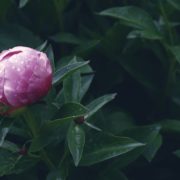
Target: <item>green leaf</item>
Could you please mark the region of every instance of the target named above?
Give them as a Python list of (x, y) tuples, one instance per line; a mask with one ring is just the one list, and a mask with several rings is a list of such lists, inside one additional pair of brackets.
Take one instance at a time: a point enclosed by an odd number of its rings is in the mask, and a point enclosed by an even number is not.
[(26, 6), (29, 1), (30, 0), (20, 0), (19, 3), (19, 8), (24, 8), (22, 7)]
[(44, 42), (36, 48), (38, 51), (44, 51), (46, 49), (47, 45), (48, 42), (46, 41)]
[(38, 136), (33, 139), (29, 149), (29, 152), (35, 152), (39, 151), (43, 148), (50, 144), (51, 143), (55, 141), (61, 142), (65, 137), (65, 134), (68, 128), (69, 123), (73, 120), (74, 120), (75, 117), (66, 117), (68, 118), (63, 118), (54, 120), (47, 123), (41, 128), (39, 133)]
[[(79, 102), (80, 100), (80, 95), (81, 83), (81, 79), (80, 70), (79, 70), (75, 72), (69, 76), (65, 79), (64, 79), (63, 83), (63, 87), (65, 102)], [(75, 57), (70, 63), (70, 64), (73, 63), (77, 63), (77, 58)]]
[(31, 107), (31, 111), (34, 116), (39, 123), (39, 126), (45, 122), (53, 119), (56, 114), (57, 114), (58, 110), (58, 108), (46, 99), (45, 99), (47, 103), (48, 104), (37, 104)]
[(25, 139), (29, 138), (29, 135), (27, 131), (25, 130), (27, 129), (23, 129), (20, 127), (13, 126), (10, 128), (10, 132), (9, 133), (13, 136), (17, 136)]
[(176, 9), (180, 10), (180, 1), (178, 0), (168, 0), (166, 1), (170, 4)]
[(52, 68), (54, 73), (55, 71), (55, 63), (54, 56), (53, 49), (51, 45), (49, 45), (45, 51), (45, 52), (47, 55), (47, 56), (51, 62)]
[(66, 43), (78, 45), (82, 43), (82, 41), (74, 35), (70, 33), (61, 33), (63, 32), (56, 34), (50, 37), (50, 39), (54, 41), (54, 42), (61, 43)]
[(88, 90), (91, 84), (94, 77), (95, 76), (91, 73), (93, 72), (88, 72), (90, 73), (85, 73), (85, 74), (81, 76), (81, 81), (80, 96), (80, 101), (82, 99)]
[(77, 125), (73, 125), (73, 126), (69, 128), (67, 136), (67, 138), (69, 149), (73, 158), (75, 166), (79, 166), (78, 165), (81, 159), (82, 155), (85, 142), (85, 133), (81, 126)]
[(137, 29), (144, 38), (153, 39), (161, 39), (161, 36), (154, 23), (151, 17), (147, 12), (140, 8), (133, 6), (126, 6), (124, 7), (117, 7), (108, 9), (103, 11), (99, 13), (100, 15), (107, 16), (115, 18), (122, 20), (125, 24), (134, 28)]
[[(85, 95), (89, 88), (92, 82), (94, 75), (94, 74), (93, 70), (89, 64), (88, 65), (82, 68), (81, 69), (81, 86), (79, 94), (80, 98), (81, 101), (82, 99)], [(80, 59), (80, 61), (84, 61), (82, 60)]]
[(9, 141), (4, 141), (3, 144), (0, 145), (0, 148), (11, 151), (11, 152), (16, 153), (19, 151), (19, 147), (15, 144)]
[[(88, 63), (87, 65), (78, 70), (72, 74), (72, 76), (78, 76), (75, 78), (76, 77), (71, 77), (71, 75), (67, 79), (72, 82), (66, 83), (71, 85), (68, 85), (73, 87), (73, 84), (75, 83), (79, 84), (77, 85), (79, 86), (75, 87), (76, 91), (74, 93), (70, 87), (68, 89), (73, 92), (71, 93), (66, 92), (67, 96), (69, 93), (71, 98), (72, 94), (72, 93), (76, 94), (77, 99), (79, 99), (78, 101), (82, 100), (82, 99), (88, 90), (90, 86), (94, 76), (94, 73), (92, 69)], [(62, 58), (59, 64), (58, 63), (58, 67), (60, 67), (68, 65), (70, 63), (77, 62), (75, 61), (81, 62), (85, 62), (82, 58), (78, 57), (67, 56), (67, 57)], [(58, 104), (58, 101), (62, 101), (63, 103), (64, 96), (63, 98), (63, 94), (65, 94), (65, 92), (66, 91), (62, 90), (61, 91), (57, 96), (56, 101)], [(73, 83), (73, 78), (75, 82)], [(79, 93), (78, 91), (79, 88)], [(62, 104), (61, 102), (59, 103)]]
[(74, 73), (70, 76), (66, 78), (63, 82), (63, 86), (64, 96), (65, 102), (79, 102), (80, 100), (79, 96), (80, 88), (81, 83), (80, 85), (81, 78), (80, 73), (81, 72), (76, 72)]
[(144, 31), (138, 30), (134, 30), (130, 32), (127, 36), (128, 39), (131, 39), (143, 37), (149, 39), (156, 40), (157, 39), (161, 39), (161, 37), (157, 38), (159, 37), (154, 36), (154, 34)]
[(147, 146), (143, 154), (146, 159), (150, 162), (152, 161), (152, 160), (155, 156), (160, 147), (161, 147), (162, 143), (162, 137), (161, 135), (157, 135), (155, 139)]
[(85, 61), (87, 62), (79, 62), (70, 64), (63, 67), (57, 70), (54, 74), (53, 80), (53, 84), (56, 84), (62, 82), (62, 80), (66, 78), (67, 76), (72, 74), (73, 73), (77, 70), (83, 67), (89, 63), (89, 61)]
[(22, 173), (27, 171), (29, 169), (33, 167), (38, 163), (39, 159), (30, 157), (26, 155), (27, 156), (19, 156), (19, 158), (18, 158), (16, 163), (14, 167), (11, 171), (11, 174), (22, 174)]
[(5, 149), (0, 149), (0, 164), (1, 162), (0, 171), (0, 176), (2, 176), (12, 174), (17, 174), (21, 173), (29, 168), (30, 168), (36, 164), (38, 159), (30, 158), (27, 156), (20, 156), (19, 154), (4, 150)]
[(0, 132), (0, 146), (2, 146), (7, 135), (9, 131), (9, 128), (5, 127), (6, 128), (2, 128)]
[(169, 48), (174, 56), (178, 63), (180, 63), (180, 46), (173, 46)]
[[(88, 89), (90, 86), (94, 76), (94, 73), (90, 65), (86, 65), (72, 74), (72, 75), (68, 77), (63, 81), (64, 85), (63, 91), (66, 96), (66, 102), (69, 101), (78, 101), (80, 102), (88, 90)], [(85, 62), (82, 58), (76, 57), (72, 58), (68, 57), (70, 58), (66, 58), (63, 60), (61, 60), (62, 65), (64, 60), (65, 62), (65, 64), (70, 63), (81, 62)]]
[(123, 133), (122, 131), (122, 135), (124, 135), (132, 138), (140, 142), (147, 144), (151, 143), (156, 138), (159, 133), (161, 129), (161, 125), (157, 124), (154, 125), (144, 126), (137, 127), (133, 127), (126, 130), (125, 129)]
[(73, 53), (75, 54), (82, 55), (85, 53), (89, 52), (90, 51), (96, 47), (97, 47), (97, 46), (100, 42), (100, 40), (86, 40), (86, 42), (82, 43), (75, 49)]
[(146, 144), (145, 146), (139, 147), (138, 148), (133, 150), (133, 151), (128, 152), (128, 153), (121, 156), (114, 160), (109, 166), (116, 166), (120, 168), (126, 167), (129, 164), (136, 160), (139, 156), (143, 154), (147, 146), (152, 143), (157, 136), (159, 135), (159, 130), (160, 132), (161, 126), (159, 125), (150, 125), (148, 126), (143, 126), (130, 128), (126, 130), (122, 133), (120, 133), (121, 137), (122, 135), (127, 136), (134, 139), (139, 142)]
[(162, 128), (161, 129), (162, 132), (167, 133), (172, 133), (179, 134), (180, 132), (180, 121), (178, 120), (171, 119), (167, 119), (167, 120), (160, 121), (159, 123)]
[(69, 175), (70, 164), (72, 164), (72, 159), (68, 157), (70, 156), (66, 156), (66, 153), (68, 153), (68, 149), (67, 148), (69, 147), (65, 147), (65, 151), (63, 157), (59, 163), (59, 164), (55, 170), (51, 170), (49, 174), (48, 175), (46, 180), (67, 180), (67, 178)]
[(73, 103), (74, 102), (70, 103), (67, 103), (62, 106), (59, 111), (59, 116), (64, 118), (65, 117), (77, 117), (84, 116), (88, 111), (88, 109), (82, 105), (78, 103)]
[(60, 108), (65, 102), (64, 96), (64, 92), (63, 89), (61, 89), (54, 100), (54, 103), (53, 103), (56, 107)]
[(17, 163), (18, 159), (17, 155), (11, 153), (7, 151), (1, 149), (0, 152), (0, 164), (1, 162), (0, 171), (0, 176), (7, 175), (7, 174), (11, 174), (12, 169), (14, 168), (16, 163)]
[(55, 87), (52, 87), (48, 93), (47, 96), (44, 97), (44, 99), (48, 105), (54, 103), (54, 99), (56, 98), (56, 91)]
[[(111, 113), (109, 113), (109, 111), (103, 115), (106, 117), (104, 118), (105, 120), (102, 119), (100, 124), (104, 131), (106, 131), (110, 132), (114, 134), (118, 134), (126, 129), (133, 127), (134, 127), (134, 123), (133, 119), (129, 113), (125, 112), (124, 112), (120, 109), (116, 111), (114, 111)], [(98, 121), (99, 123), (99, 120)]]
[(87, 118), (91, 116), (104, 106), (106, 104), (111, 101), (115, 98), (116, 94), (114, 93), (115, 94), (111, 94), (105, 95), (94, 100), (89, 104), (85, 107), (87, 107), (89, 111), (87, 115), (84, 117)]
[(97, 138), (93, 139), (89, 139), (88, 138), (89, 142), (86, 142), (82, 158), (81, 163), (83, 165), (92, 165), (109, 159), (114, 157), (119, 156), (128, 152), (136, 148), (145, 145), (142, 143), (140, 143), (130, 138), (125, 137), (121, 137), (100, 133), (95, 136)]
[[(101, 44), (101, 50), (105, 56), (106, 55), (109, 59), (113, 59), (112, 56), (117, 55), (121, 55), (122, 53), (122, 49), (124, 49), (127, 42), (127, 38), (126, 37), (129, 30), (129, 28), (125, 26), (123, 26), (118, 22), (116, 23), (114, 23), (112, 27), (108, 29), (105, 35), (102, 40)], [(113, 75), (112, 81), (115, 81), (117, 77), (117, 73), (119, 76), (120, 67), (113, 66), (116, 70), (116, 68), (118, 69), (114, 72), (112, 71), (110, 72), (114, 74)], [(110, 75), (108, 72), (107, 77)], [(121, 75), (120, 77), (117, 78), (121, 78)], [(113, 64), (114, 66), (114, 61)], [(113, 43), (113, 47), (112, 45)], [(109, 43), (110, 42), (112, 43)], [(109, 63), (108, 64), (109, 66)]]
[(37, 137), (33, 139), (29, 150), (31, 152), (35, 152), (40, 150), (48, 145), (52, 142), (56, 141), (60, 142), (65, 138), (66, 132), (68, 128), (70, 122), (79, 117), (83, 116), (87, 113), (87, 109), (83, 106), (79, 104), (75, 103), (68, 103), (64, 105), (63, 105), (61, 109), (59, 111), (59, 115), (61, 118), (54, 120), (46, 122), (42, 127)]

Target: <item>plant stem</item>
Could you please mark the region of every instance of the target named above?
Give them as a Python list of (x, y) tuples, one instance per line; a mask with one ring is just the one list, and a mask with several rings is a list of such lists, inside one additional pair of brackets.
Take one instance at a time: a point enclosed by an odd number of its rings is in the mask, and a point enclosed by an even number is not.
[[(33, 136), (34, 138), (38, 136), (38, 125), (36, 120), (33, 116), (31, 112), (30, 112), (27, 108), (23, 114), (24, 119), (30, 130), (32, 134), (32, 138)], [(45, 150), (43, 148), (41, 151), (41, 157), (44, 162), (45, 162), (49, 169), (55, 169), (55, 166), (54, 165), (48, 156)]]
[(30, 113), (28, 109), (27, 109), (23, 112), (23, 116), (25, 121), (29, 128), (31, 132), (33, 137), (37, 137), (37, 133), (38, 131), (37, 127), (38, 127), (36, 122), (34, 118), (31, 113)]

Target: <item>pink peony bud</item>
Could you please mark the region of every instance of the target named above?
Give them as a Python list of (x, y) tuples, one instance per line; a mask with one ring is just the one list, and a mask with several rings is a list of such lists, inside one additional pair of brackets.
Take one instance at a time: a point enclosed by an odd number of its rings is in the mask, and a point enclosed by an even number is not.
[(35, 102), (47, 94), (52, 84), (52, 70), (51, 65), (49, 60), (45, 54), (31, 48), (18, 46), (8, 50), (4, 51), (0, 54), (0, 102), (6, 105), (13, 107), (21, 107)]

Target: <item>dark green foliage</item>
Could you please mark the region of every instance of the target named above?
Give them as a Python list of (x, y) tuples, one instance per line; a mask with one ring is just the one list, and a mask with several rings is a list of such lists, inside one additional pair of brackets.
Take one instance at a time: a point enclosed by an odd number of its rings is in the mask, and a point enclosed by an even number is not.
[(45, 180), (144, 180), (179, 180), (180, 154), (180, 43), (180, 0), (175, 0), (81, 0), (0, 0), (0, 51), (16, 46), (28, 46), (45, 52), (51, 61), (53, 69), (53, 87), (47, 96), (43, 100), (9, 116), (2, 116), (0, 122), (0, 178), (7, 180)]

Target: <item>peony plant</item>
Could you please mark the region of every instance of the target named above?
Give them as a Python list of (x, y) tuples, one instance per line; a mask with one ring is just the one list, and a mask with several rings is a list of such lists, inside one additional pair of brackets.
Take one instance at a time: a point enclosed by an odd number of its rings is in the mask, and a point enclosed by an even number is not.
[[(6, 111), (1, 114), (1, 124), (0, 157), (0, 176), (8, 177), (13, 174), (20, 175), (31, 171), (36, 172), (31, 179), (37, 178), (42, 179), (67, 179), (71, 173), (66, 173), (71, 171), (78, 166), (89, 166), (112, 158), (128, 152), (138, 147), (144, 146), (144, 144), (127, 137), (115, 136), (105, 132), (94, 124), (93, 115), (107, 103), (115, 98), (115, 94), (108, 94), (95, 99), (90, 102), (83, 99), (90, 86), (94, 76), (94, 72), (89, 64), (89, 61), (85, 61), (78, 57), (68, 57), (64, 63), (55, 67), (52, 56), (48, 57), (44, 52), (27, 47), (18, 46), (4, 51), (0, 55), (0, 97), (1, 107), (8, 107)], [(42, 48), (46, 52), (50, 46)], [(39, 166), (42, 171), (39, 176)]]

